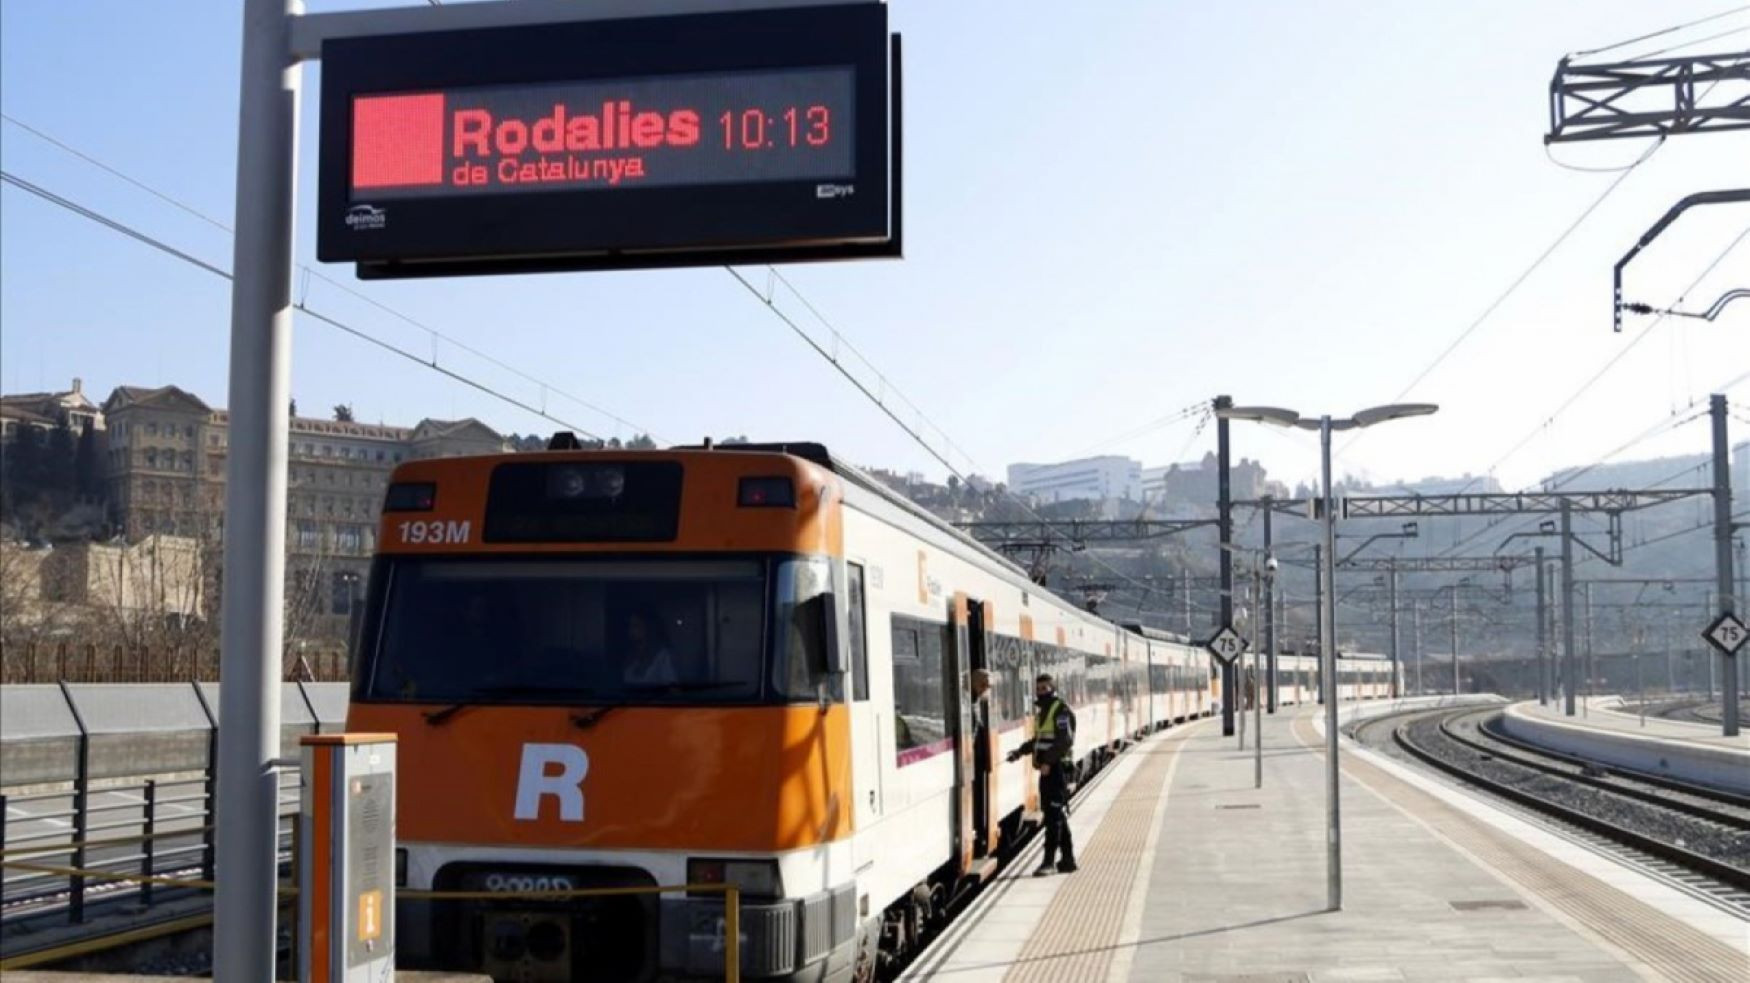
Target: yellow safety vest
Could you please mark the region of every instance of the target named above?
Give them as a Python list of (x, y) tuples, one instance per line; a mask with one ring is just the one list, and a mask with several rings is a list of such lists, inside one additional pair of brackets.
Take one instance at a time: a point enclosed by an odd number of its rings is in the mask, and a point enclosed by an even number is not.
[(1036, 730), (1036, 737), (1055, 741), (1057, 711), (1063, 704), (1061, 699), (1054, 699)]

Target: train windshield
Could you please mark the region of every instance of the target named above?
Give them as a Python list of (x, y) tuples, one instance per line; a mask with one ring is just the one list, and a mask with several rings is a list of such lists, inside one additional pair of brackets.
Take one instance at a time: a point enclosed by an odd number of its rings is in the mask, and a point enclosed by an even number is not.
[(357, 695), (364, 700), (430, 703), (552, 703), (572, 705), (740, 704), (815, 700), (827, 693), (825, 668), (829, 581), (826, 561), (806, 558), (620, 559), (557, 557), (505, 559), (398, 559), (379, 572), (387, 581), (374, 653), (363, 666)]

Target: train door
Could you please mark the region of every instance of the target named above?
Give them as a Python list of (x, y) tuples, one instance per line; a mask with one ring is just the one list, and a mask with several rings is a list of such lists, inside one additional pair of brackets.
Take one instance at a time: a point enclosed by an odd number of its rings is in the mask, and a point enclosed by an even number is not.
[(987, 632), (989, 610), (985, 601), (969, 600), (967, 605), (968, 641), (968, 664), (971, 672), (980, 674), (984, 681), (982, 694), (976, 694), (971, 706), (971, 732), (973, 749), (971, 783), (972, 825), (975, 856), (988, 856), (996, 845), (991, 842), (994, 792), (992, 779), (994, 750), (991, 709), (993, 695), (991, 691), (991, 664)]
[(883, 812), (880, 737), (881, 721), (875, 709), (877, 705), (871, 698), (868, 657), (867, 603), (865, 589), (865, 567), (850, 561), (846, 566), (847, 572), (845, 621), (851, 669), (850, 691), (853, 758), (852, 767), (855, 801), (855, 825), (858, 830), (870, 828)]
[(971, 873), (978, 853), (976, 789), (988, 789), (988, 781), (979, 782), (977, 743), (978, 733), (971, 694), (971, 672), (974, 666), (974, 640), (979, 650), (983, 649), (982, 605), (956, 594), (950, 615), (952, 644), (943, 664), (944, 688), (948, 698), (947, 721), (953, 748), (954, 766), (952, 804), (953, 852), (963, 873)]

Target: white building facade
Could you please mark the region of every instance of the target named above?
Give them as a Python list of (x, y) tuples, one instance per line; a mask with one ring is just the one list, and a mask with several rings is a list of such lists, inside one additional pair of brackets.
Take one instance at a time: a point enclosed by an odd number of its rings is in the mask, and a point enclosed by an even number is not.
[(1126, 457), (1109, 455), (1051, 464), (1018, 463), (1008, 466), (1008, 487), (1012, 492), (1046, 502), (1123, 499), (1138, 501), (1142, 498), (1142, 468), (1140, 462)]

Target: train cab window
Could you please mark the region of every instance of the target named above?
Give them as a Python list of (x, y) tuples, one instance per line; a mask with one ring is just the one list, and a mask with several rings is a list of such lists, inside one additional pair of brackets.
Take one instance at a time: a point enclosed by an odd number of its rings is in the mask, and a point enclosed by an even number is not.
[(852, 700), (865, 701), (869, 699), (864, 581), (864, 567), (850, 562), (847, 566), (847, 625), (849, 637), (847, 643), (850, 652)]
[(372, 576), (386, 581), (385, 595), (366, 632), (375, 642), (356, 681), (356, 700), (428, 703), (541, 703), (574, 706), (768, 703), (786, 698), (768, 686), (767, 612), (785, 609), (768, 586), (771, 563), (757, 559), (662, 560), (557, 557), (488, 559), (397, 559)]
[(792, 701), (825, 699), (834, 702), (843, 702), (843, 676), (827, 672), (827, 647), (833, 639), (833, 632), (828, 630), (830, 582), (828, 561), (818, 558), (784, 560), (778, 564), (775, 581), (775, 639), (777, 648), (772, 664), (774, 688), (781, 697)]

